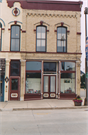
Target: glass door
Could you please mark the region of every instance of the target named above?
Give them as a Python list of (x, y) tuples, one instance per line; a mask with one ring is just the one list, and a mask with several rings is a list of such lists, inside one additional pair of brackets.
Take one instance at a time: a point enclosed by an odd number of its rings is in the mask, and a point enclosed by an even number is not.
[(56, 84), (55, 86), (56, 82), (56, 76), (52, 75), (44, 75), (44, 82), (43, 93), (43, 97), (46, 98), (56, 98)]
[(10, 78), (10, 100), (19, 100), (19, 77), (15, 77), (17, 78)]

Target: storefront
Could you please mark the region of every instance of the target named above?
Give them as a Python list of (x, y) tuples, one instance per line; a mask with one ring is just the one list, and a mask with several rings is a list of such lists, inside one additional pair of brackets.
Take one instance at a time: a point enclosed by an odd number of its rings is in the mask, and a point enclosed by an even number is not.
[(59, 98), (72, 98), (76, 96), (76, 77), (76, 69), (75, 62), (65, 61), (67, 62), (61, 61), (26, 61), (26, 68), (25, 79), (26, 77), (25, 84), (25, 89), (24, 100), (39, 99), (47, 99), (52, 98), (50, 99)]
[(4, 94), (5, 94), (4, 90), (4, 86), (5, 80), (4, 81), (5, 75), (5, 59), (0, 59), (0, 101), (4, 101)]

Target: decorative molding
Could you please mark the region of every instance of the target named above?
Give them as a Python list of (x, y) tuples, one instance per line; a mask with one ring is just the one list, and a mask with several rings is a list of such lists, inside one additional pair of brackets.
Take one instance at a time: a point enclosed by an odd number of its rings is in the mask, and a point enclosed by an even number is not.
[(46, 32), (49, 32), (49, 27), (50, 25), (42, 20), (41, 21), (34, 24), (34, 31), (36, 31), (36, 27), (39, 25), (46, 26), (48, 31)]
[(70, 26), (67, 24), (63, 22), (58, 22), (60, 23), (55, 24), (54, 32), (57, 32), (57, 27), (64, 26), (62, 27), (67, 27), (67, 33), (71, 32), (70, 31)]
[(1, 30), (5, 30), (5, 28), (1, 28)]
[(5, 23), (3, 19), (0, 18), (0, 22), (2, 25), (2, 27), (5, 27)]
[(8, 28), (8, 30), (11, 30), (11, 28)]
[(81, 32), (77, 32), (77, 35), (81, 35)]
[(71, 15), (67, 14), (52, 14), (54, 13), (48, 14), (49, 13), (45, 14), (47, 13), (27, 13), (27, 16), (35, 16), (39, 17), (37, 16), (46, 17), (57, 17), (70, 18), (76, 18), (76, 14), (72, 15), (74, 14)]
[(22, 30), (22, 33), (26, 33), (26, 31), (24, 30)]

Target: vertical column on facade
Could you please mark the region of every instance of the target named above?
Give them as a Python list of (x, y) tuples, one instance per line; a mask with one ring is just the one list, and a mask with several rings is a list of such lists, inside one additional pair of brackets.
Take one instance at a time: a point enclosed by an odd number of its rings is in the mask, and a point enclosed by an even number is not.
[(42, 60), (42, 64), (41, 73), (41, 99), (43, 99), (43, 62)]
[(25, 70), (26, 64), (26, 60), (21, 60), (21, 82), (20, 86), (21, 84), (20, 91), (20, 101), (23, 101), (24, 99), (25, 87)]
[[(8, 101), (9, 88), (9, 80), (7, 83), (5, 80), (5, 94), (4, 101)], [(8, 60), (6, 60), (6, 65), (5, 78), (8, 77), (9, 79), (9, 65), (10, 61)]]
[[(80, 16), (81, 16), (80, 12), (78, 13), (77, 11), (76, 16), (77, 26), (76, 24), (77, 28), (76, 26), (76, 31), (77, 33), (76, 33), (77, 35), (76, 38), (76, 42), (77, 46), (76, 44), (77, 48), (76, 50), (78, 51), (76, 52), (81, 52), (81, 36), (79, 35), (81, 34), (80, 27), (81, 29), (80, 22)], [(79, 33), (78, 35), (77, 32), (78, 33)]]
[(57, 68), (55, 69), (57, 69), (56, 72), (56, 98), (58, 98), (59, 89), (58, 86), (58, 80), (59, 82), (58, 75), (58, 63), (56, 63)]
[(81, 62), (79, 61), (77, 61), (76, 64), (76, 94), (79, 95), (80, 95), (80, 66)]
[(61, 65), (61, 62), (59, 60), (59, 69), (58, 82), (58, 100), (60, 97), (60, 91), (61, 85), (60, 78), (61, 72), (60, 74), (61, 68), (60, 69)]

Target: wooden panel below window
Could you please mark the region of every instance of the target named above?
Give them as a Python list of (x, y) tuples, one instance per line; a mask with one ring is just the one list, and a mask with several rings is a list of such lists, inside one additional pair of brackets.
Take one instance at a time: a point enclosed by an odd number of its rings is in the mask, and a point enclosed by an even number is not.
[(41, 94), (33, 94), (29, 93), (31, 94), (24, 94), (24, 99), (25, 101), (30, 100), (41, 100)]

